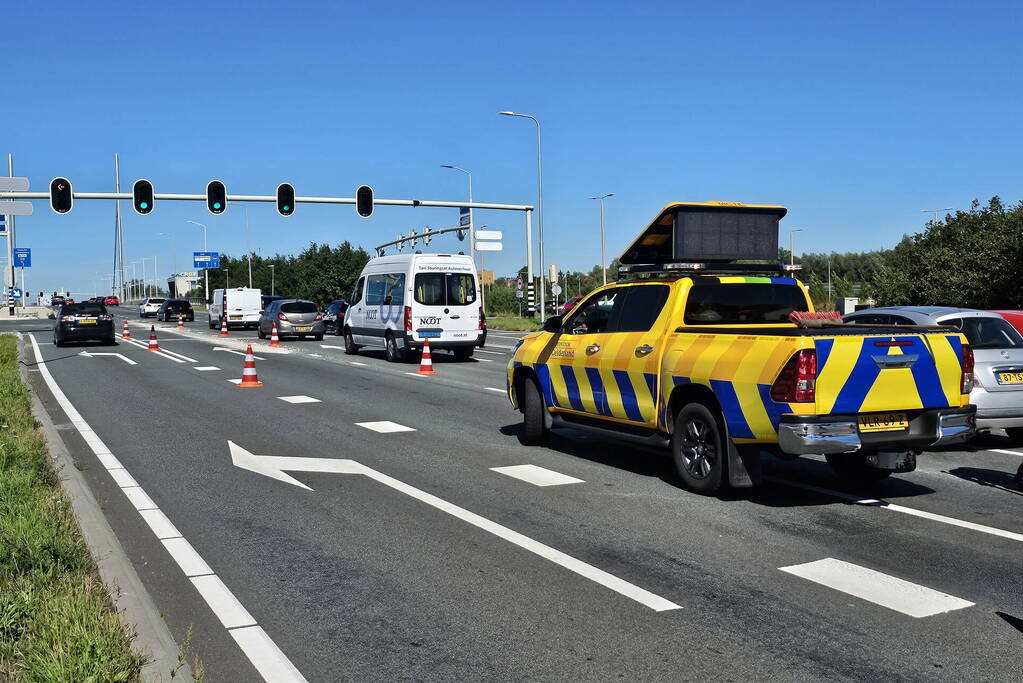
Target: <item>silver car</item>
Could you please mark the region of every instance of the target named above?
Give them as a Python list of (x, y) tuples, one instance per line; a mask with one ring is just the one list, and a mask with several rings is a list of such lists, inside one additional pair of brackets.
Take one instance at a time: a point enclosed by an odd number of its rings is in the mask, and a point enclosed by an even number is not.
[(267, 308), (262, 311), (257, 325), (259, 339), (265, 339), (271, 336), (272, 326), (275, 322), (279, 337), (290, 336), (296, 336), (300, 337), (313, 336), (318, 342), (323, 339), (325, 328), (323, 317), (316, 304), (310, 301), (294, 299), (279, 299), (268, 303)]
[(967, 338), (975, 357), (974, 386), (969, 401), (977, 406), (977, 431), (1004, 429), (1011, 439), (1023, 440), (1023, 336), (997, 313), (973, 309), (946, 307), (905, 307), (899, 306), (866, 309), (845, 315), (843, 319), (848, 322), (884, 325), (947, 325), (960, 332)]

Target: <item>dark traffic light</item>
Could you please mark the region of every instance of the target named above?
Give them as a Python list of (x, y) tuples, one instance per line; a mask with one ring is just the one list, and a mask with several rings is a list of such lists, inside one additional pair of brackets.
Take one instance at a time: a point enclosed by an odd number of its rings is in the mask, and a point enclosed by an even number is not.
[(357, 214), (366, 219), (372, 215), (374, 206), (373, 191), (371, 187), (364, 185), (358, 187), (356, 194), (356, 200)]
[(283, 183), (277, 187), (277, 211), (283, 216), (291, 216), (295, 209), (295, 189), (291, 184)]
[(208, 210), (213, 214), (221, 214), (226, 210), (227, 202), (227, 193), (226, 188), (223, 182), (216, 180), (208, 182), (206, 193)]
[(50, 184), (50, 192), (51, 208), (57, 213), (62, 214), (67, 213), (73, 208), (73, 196), (71, 183), (65, 178), (58, 177), (53, 179)]
[(151, 213), (154, 207), (154, 189), (152, 184), (149, 180), (140, 179), (135, 182), (132, 189), (133, 199), (133, 208), (138, 214), (145, 215)]

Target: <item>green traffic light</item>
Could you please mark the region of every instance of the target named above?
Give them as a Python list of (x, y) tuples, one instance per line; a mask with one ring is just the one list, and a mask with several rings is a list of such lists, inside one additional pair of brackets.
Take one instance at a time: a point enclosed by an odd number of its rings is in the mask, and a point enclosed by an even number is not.
[(282, 207), (284, 212), (290, 211), (290, 206), (286, 205), (285, 205)]
[(148, 208), (148, 206), (149, 206), (147, 202), (141, 202), (140, 204), (140, 208), (144, 210)]
[(221, 208), (221, 204), (218, 202), (214, 202), (213, 206), (215, 209), (219, 209)]

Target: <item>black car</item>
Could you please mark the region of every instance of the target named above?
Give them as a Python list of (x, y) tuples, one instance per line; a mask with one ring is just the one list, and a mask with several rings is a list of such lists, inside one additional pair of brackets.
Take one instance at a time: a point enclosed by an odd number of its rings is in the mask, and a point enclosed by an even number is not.
[(63, 305), (65, 301), (65, 297), (61, 295), (55, 295), (51, 297), (50, 304), (52, 306), (59, 306)]
[(171, 321), (176, 322), (180, 316), (185, 321), (194, 321), (194, 311), (190, 302), (185, 299), (167, 299), (161, 305), (156, 315), (158, 321)]
[(107, 311), (103, 304), (89, 303), (63, 304), (56, 316), (53, 342), (55, 346), (60, 347), (71, 341), (101, 341), (107, 344), (115, 344), (115, 335), (113, 317)]
[(271, 302), (284, 299), (286, 297), (276, 295), (272, 295), (263, 294), (261, 297), (261, 310), (265, 310)]
[(323, 311), (323, 319), (325, 324), (326, 332), (340, 336), (343, 332), (343, 324), (345, 313), (349, 307), (349, 303), (343, 299), (338, 299), (331, 302)]

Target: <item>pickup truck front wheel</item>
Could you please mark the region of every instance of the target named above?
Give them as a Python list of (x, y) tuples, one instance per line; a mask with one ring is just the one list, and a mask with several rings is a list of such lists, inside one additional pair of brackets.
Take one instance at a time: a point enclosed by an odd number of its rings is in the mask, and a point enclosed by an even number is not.
[(534, 446), (543, 444), (547, 437), (548, 432), (544, 414), (546, 410), (543, 398), (537, 385), (530, 377), (523, 382), (522, 389), (521, 403), (523, 411), (524, 428), (521, 439), (523, 445)]
[(725, 453), (720, 424), (711, 410), (701, 403), (690, 403), (681, 410), (675, 420), (671, 444), (673, 461), (678, 474), (687, 488), (700, 493), (711, 494), (716, 492), (722, 487)]

